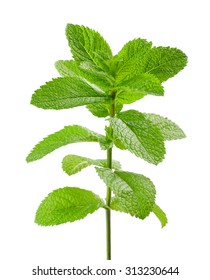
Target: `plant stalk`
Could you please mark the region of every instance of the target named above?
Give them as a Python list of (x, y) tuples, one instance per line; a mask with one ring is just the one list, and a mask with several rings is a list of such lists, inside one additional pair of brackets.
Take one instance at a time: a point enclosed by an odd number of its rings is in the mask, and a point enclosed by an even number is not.
[[(106, 210), (106, 244), (107, 260), (111, 260), (111, 211), (108, 207)], [(111, 148), (107, 150), (107, 164), (108, 168), (112, 169), (112, 148)], [(111, 199), (111, 190), (107, 185), (106, 203), (107, 206), (110, 207)]]
[[(111, 260), (111, 211), (110, 207), (111, 199), (111, 191), (110, 187), (107, 186), (106, 202), (106, 206), (108, 206), (108, 208), (106, 210), (106, 246), (107, 260)], [(111, 169), (112, 169), (112, 148), (108, 148), (110, 149), (107, 149), (107, 167)], [(110, 117), (114, 117), (115, 115), (115, 101), (114, 103), (115, 96), (115, 92), (112, 93), (113, 103), (110, 109)], [(111, 137), (113, 136), (113, 132), (111, 124), (110, 125), (110, 131)]]

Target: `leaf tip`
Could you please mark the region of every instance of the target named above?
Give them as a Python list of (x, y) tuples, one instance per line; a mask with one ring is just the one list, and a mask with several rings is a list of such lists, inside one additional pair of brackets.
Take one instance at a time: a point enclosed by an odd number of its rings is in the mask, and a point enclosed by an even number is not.
[(27, 163), (30, 163), (31, 161), (29, 155), (28, 155), (25, 160), (26, 160)]
[(168, 222), (168, 220), (166, 215), (164, 211), (156, 204), (155, 204), (152, 211), (159, 220), (161, 224), (161, 228), (165, 227)]
[(33, 161), (34, 161), (33, 155), (32, 154), (32, 150), (27, 156), (25, 160), (26, 160), (27, 163), (29, 163)]

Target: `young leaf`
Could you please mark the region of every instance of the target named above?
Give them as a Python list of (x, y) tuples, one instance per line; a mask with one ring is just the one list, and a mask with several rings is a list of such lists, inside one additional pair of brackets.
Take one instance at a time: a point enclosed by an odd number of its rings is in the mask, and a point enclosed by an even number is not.
[(114, 145), (118, 148), (122, 150), (126, 150), (126, 148), (118, 138), (115, 138), (114, 141)]
[(105, 128), (106, 133), (105, 136), (105, 142), (104, 139), (101, 139), (100, 142), (100, 146), (102, 150), (106, 150), (114, 148), (113, 147), (113, 142), (114, 138), (113, 140), (112, 130), (110, 126), (108, 127), (107, 125)]
[[(110, 115), (110, 103), (99, 103), (95, 104), (90, 104), (85, 107), (94, 115), (98, 117), (106, 117)], [(123, 106), (121, 103), (117, 102), (116, 103), (116, 113), (118, 113), (122, 110)]]
[(104, 206), (103, 200), (97, 195), (90, 191), (82, 189), (71, 187), (65, 187), (53, 191), (42, 201), (36, 213), (35, 221), (38, 225), (45, 226), (57, 225), (82, 219), (90, 213), (92, 213), (98, 209)]
[[(91, 165), (99, 166), (103, 167), (107, 167), (107, 160), (105, 160), (99, 159), (95, 160), (88, 158), (75, 155), (69, 155), (65, 156), (62, 162), (62, 167), (64, 171), (65, 172), (69, 175), (75, 174), (79, 172), (83, 169)], [(113, 169), (120, 169), (121, 167), (120, 163), (117, 161), (113, 160)]]
[(155, 125), (157, 126), (164, 138), (164, 140), (173, 140), (185, 138), (186, 136), (182, 129), (176, 124), (170, 120), (161, 116), (154, 114), (148, 114), (144, 113), (145, 118), (150, 121)]
[(100, 118), (104, 117), (103, 118), (109, 115), (110, 104), (104, 103), (100, 103), (96, 104), (90, 104), (85, 107), (93, 114), (93, 115), (98, 117)]
[(146, 54), (142, 70), (143, 70), (143, 73), (149, 73), (154, 75), (162, 82), (174, 76), (179, 72), (186, 66), (187, 62), (187, 56), (180, 50), (176, 48), (164, 47), (154, 47)]
[(26, 159), (27, 162), (31, 162), (40, 159), (53, 151), (58, 148), (64, 146), (68, 144), (80, 142), (99, 142), (99, 140), (105, 138), (104, 136), (96, 133), (84, 127), (76, 125), (71, 125), (73, 126), (66, 126), (61, 130), (54, 133), (50, 135), (45, 138), (35, 146)]
[(113, 129), (114, 137), (118, 138), (126, 148), (137, 156), (140, 157), (150, 163), (156, 164), (156, 165), (162, 161), (165, 153), (164, 140), (162, 135), (158, 128), (154, 125), (148, 120), (147, 120), (143, 114), (137, 111), (133, 110), (130, 110), (119, 113), (116, 118), (110, 119)]
[(156, 216), (159, 220), (163, 228), (167, 223), (168, 221), (166, 215), (160, 207), (156, 204), (155, 203), (152, 211)]
[(98, 67), (103, 69), (107, 67), (104, 66), (106, 60), (107, 61), (112, 58), (112, 54), (111, 50), (109, 46), (102, 36), (97, 32), (87, 27), (76, 25), (71, 24), (67, 24), (66, 30), (66, 34), (71, 51), (75, 60), (76, 61), (80, 62), (87, 61), (92, 62), (98, 66)]
[(147, 42), (146, 40), (138, 38), (128, 42), (124, 46), (120, 52), (113, 58), (113, 62), (112, 62), (116, 76), (116, 81), (118, 82), (122, 81), (126, 78), (132, 77), (132, 67), (133, 69), (135, 63), (141, 59), (151, 48), (152, 44), (151, 42)]
[(104, 92), (97, 90), (90, 85), (80, 79), (76, 77), (63, 77), (61, 78), (56, 78), (42, 86), (37, 90), (35, 92), (32, 96), (31, 103), (32, 104), (40, 108), (47, 109), (56, 109), (56, 110), (76, 107), (93, 103), (108, 102), (108, 97)]
[(109, 169), (100, 168), (96, 168), (97, 171), (100, 177), (105, 183), (112, 190), (115, 195), (111, 202), (111, 208), (114, 210), (123, 212), (128, 213), (132, 216), (143, 219), (151, 212), (154, 206), (155, 196), (156, 192), (153, 184), (150, 179), (142, 175), (134, 173), (122, 171), (117, 171), (113, 172)]

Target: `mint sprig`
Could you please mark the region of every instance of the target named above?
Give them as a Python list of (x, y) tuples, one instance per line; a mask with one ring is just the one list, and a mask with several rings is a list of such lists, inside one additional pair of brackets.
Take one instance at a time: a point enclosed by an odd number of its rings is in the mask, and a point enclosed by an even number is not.
[(62, 162), (62, 169), (69, 176), (73, 175), (92, 165), (106, 186), (107, 190), (106, 200), (102, 199), (91, 191), (74, 187), (64, 187), (53, 191), (43, 200), (38, 208), (35, 219), (36, 223), (43, 226), (57, 225), (82, 219), (100, 208), (104, 208), (106, 212), (107, 259), (111, 260), (111, 211), (117, 211), (125, 213), (140, 219), (144, 219), (152, 213), (157, 217), (163, 228), (167, 223), (166, 213), (156, 204), (156, 191), (154, 183), (144, 175), (122, 170), (120, 162), (113, 159), (113, 149), (116, 147), (122, 150), (127, 150), (149, 163), (156, 165), (163, 161), (166, 152), (165, 141), (180, 139), (186, 137), (182, 129), (172, 121), (167, 118), (151, 113), (140, 112), (136, 110), (123, 110), (123, 105), (133, 103), (149, 95), (164, 96), (164, 82), (178, 73), (187, 65), (187, 56), (180, 50), (176, 48), (152, 46), (152, 42), (139, 38), (130, 41), (114, 56), (110, 47), (106, 41), (98, 32), (87, 27), (67, 23), (66, 35), (73, 59), (69, 60), (59, 60), (54, 64), (61, 76), (48, 82), (35, 91), (30, 103), (38, 108), (59, 110), (81, 106), (85, 106), (93, 116), (101, 118), (108, 118), (109, 126), (106, 126), (104, 135), (78, 125), (70, 125), (46, 137), (35, 146), (26, 158), (27, 162), (35, 161), (44, 157), (58, 148), (72, 143), (85, 142), (96, 142), (108, 155), (103, 159), (94, 159), (72, 154), (65, 156)]

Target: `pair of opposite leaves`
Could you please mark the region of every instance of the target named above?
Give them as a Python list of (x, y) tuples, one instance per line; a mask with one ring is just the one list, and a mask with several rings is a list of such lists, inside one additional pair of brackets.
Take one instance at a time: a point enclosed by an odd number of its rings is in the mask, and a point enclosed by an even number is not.
[[(66, 30), (67, 38), (74, 60), (56, 62), (55, 66), (62, 77), (53, 80), (40, 87), (33, 95), (31, 102), (35, 106), (45, 109), (65, 109), (85, 105), (92, 114), (98, 117), (106, 117), (111, 114), (110, 109), (114, 102), (116, 115), (109, 118), (113, 131), (111, 137), (106, 129), (106, 137), (77, 125), (69, 126), (47, 137), (35, 146), (27, 158), (28, 162), (39, 159), (58, 148), (71, 143), (92, 141), (100, 143), (102, 149), (108, 149), (114, 145), (121, 149), (126, 149), (150, 163), (157, 164), (163, 160), (165, 152), (164, 141), (178, 139), (185, 137), (183, 131), (174, 123), (166, 118), (153, 114), (142, 113), (134, 110), (122, 111), (123, 105), (132, 103), (149, 94), (160, 96), (164, 94), (163, 82), (177, 74), (187, 64), (187, 57), (183, 52), (175, 48), (163, 47), (152, 47), (152, 43), (141, 39), (135, 39), (127, 43), (117, 55), (113, 56), (110, 47), (99, 33), (84, 26), (68, 24)], [(154, 212), (164, 226), (167, 221), (165, 214), (155, 203), (155, 187), (149, 179), (142, 175), (129, 172), (121, 171), (119, 162), (113, 162), (113, 171), (107, 168), (106, 160), (95, 160), (73, 155), (67, 155), (63, 161), (63, 169), (67, 174), (71, 175), (92, 164), (101, 167), (96, 169), (100, 177), (113, 192), (115, 196), (112, 198), (111, 209), (128, 213), (139, 218), (144, 219), (150, 212)], [(102, 199), (90, 191), (76, 188), (65, 187), (52, 192), (43, 201), (37, 210), (36, 222), (41, 225), (54, 225), (78, 220), (101, 207), (107, 208)]]

